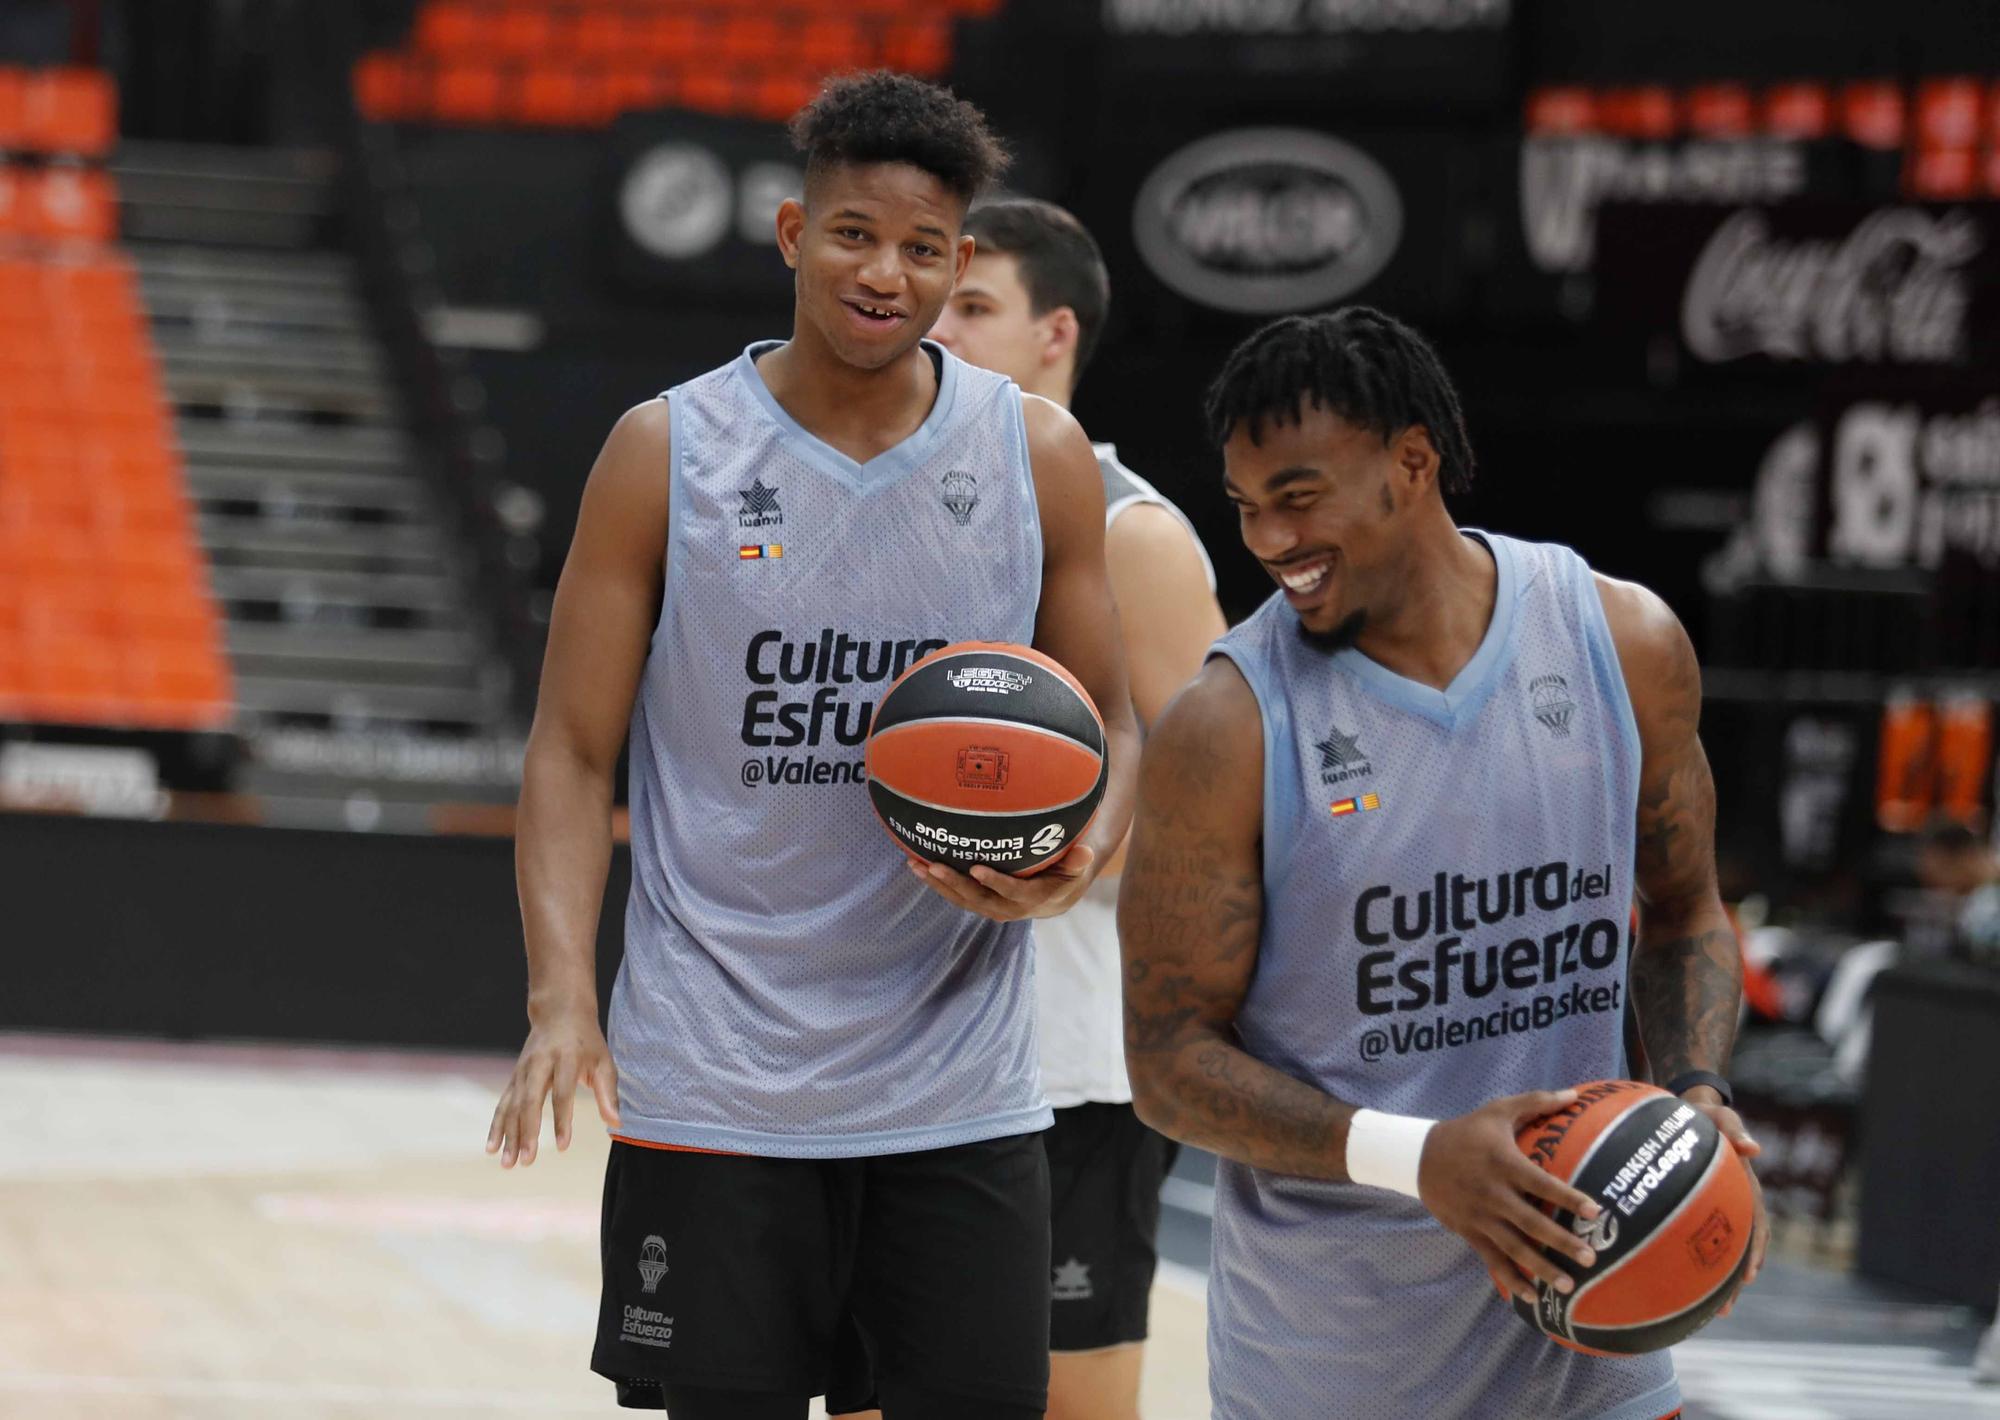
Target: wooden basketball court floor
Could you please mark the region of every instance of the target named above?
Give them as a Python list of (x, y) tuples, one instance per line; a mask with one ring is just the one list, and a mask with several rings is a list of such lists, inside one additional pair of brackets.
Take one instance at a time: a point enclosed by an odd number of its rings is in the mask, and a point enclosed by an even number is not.
[[(514, 1415), (568, 1417), (620, 1415), (607, 1385), (586, 1370), (597, 1296), (594, 1231), (605, 1141), (593, 1118), (564, 1155), (546, 1134), (535, 1166), (504, 1173), (480, 1148), (507, 1059), (349, 1051), (181, 1046), (0, 1035), (0, 1420), (453, 1420)], [(1839, 1271), (1777, 1257), (1738, 1313), (1675, 1350), (1690, 1420), (2000, 1420), (2000, 1388), (1974, 1385), (1968, 1364), (1985, 1319), (1964, 1309), (1898, 1298)], [(1185, 1155), (1169, 1185), (1142, 1407), (1147, 1420), (1194, 1420), (1208, 1415), (1203, 1339), (1209, 1160)]]
[[(561, 1417), (620, 1414), (607, 1384), (587, 1371), (597, 1298), (596, 1219), (606, 1139), (581, 1100), (577, 1142), (560, 1155), (547, 1132), (535, 1166), (503, 1172), (481, 1147), (506, 1060), (360, 1052), (181, 1046), (0, 1036), (0, 1420), (452, 1420), (514, 1415)], [(1208, 1415), (1199, 1275), (1174, 1267), (1157, 1291), (1145, 1383), (1147, 1420), (1189, 1420)]]

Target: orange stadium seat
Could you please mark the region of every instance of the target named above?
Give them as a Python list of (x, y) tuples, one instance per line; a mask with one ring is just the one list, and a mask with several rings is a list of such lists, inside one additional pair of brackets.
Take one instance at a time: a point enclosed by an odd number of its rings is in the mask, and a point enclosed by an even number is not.
[(498, 65), (486, 61), (453, 59), (440, 63), (433, 75), (429, 113), (447, 121), (479, 125), (498, 122), (503, 115), (506, 103), (507, 75)]
[(679, 64), (703, 62), (708, 58), (713, 46), (716, 26), (704, 15), (685, 12), (669, 12), (646, 17), (639, 26), (638, 44), (645, 55), (657, 62)]
[(932, 21), (899, 23), (890, 28), (884, 39), (883, 61), (891, 67), (922, 76), (939, 76), (949, 67), (951, 54), (951, 36), (948, 23)]
[(654, 107), (672, 102), (678, 93), (679, 85), (672, 71), (647, 65), (618, 65), (603, 70), (599, 81), (603, 87), (606, 103), (614, 114)]
[(743, 68), (753, 68), (769, 62), (772, 57), (786, 52), (789, 40), (788, 27), (774, 16), (752, 14), (734, 17), (720, 27), (714, 47), (714, 58), (720, 62)]
[(636, 17), (622, 10), (597, 7), (582, 11), (577, 18), (571, 37), (573, 48), (580, 57), (607, 64), (616, 64), (628, 58), (641, 31)]
[(420, 48), (438, 54), (467, 54), (478, 50), (487, 32), (490, 9), (464, 0), (433, 0), (422, 8), (415, 25), (415, 41)]
[(796, 52), (803, 63), (828, 73), (863, 67), (868, 63), (872, 50), (868, 33), (859, 23), (844, 17), (826, 17), (811, 21), (800, 31)]
[(0, 152), (25, 147), (27, 135), (27, 73), (19, 68), (0, 67)]
[(514, 90), (512, 116), (518, 121), (533, 126), (575, 127), (596, 126), (608, 122), (610, 115), (605, 87), (595, 72), (581, 70), (562, 60), (531, 65), (521, 73)]
[(556, 13), (545, 5), (533, 3), (519, 3), (485, 14), (480, 27), (482, 32), (479, 41), (472, 48), (484, 52), (492, 52), (522, 61), (539, 59), (549, 55), (556, 48), (558, 27)]
[(24, 146), (45, 154), (63, 154), (97, 158), (108, 153), (116, 138), (116, 90), (110, 75), (102, 70), (75, 68), (56, 68), (34, 72), (27, 82), (24, 100)]
[(153, 643), (133, 648), (123, 659), (120, 687), (146, 720), (187, 725), (215, 723), (224, 717), (231, 689), (227, 665), (214, 646), (167, 643)]
[(422, 92), (421, 75), (415, 61), (402, 55), (377, 51), (364, 56), (357, 62), (355, 73), (355, 90), (357, 103), (363, 116), (375, 121), (396, 121), (416, 116)]
[(42, 173), (25, 175), (20, 183), (29, 235), (52, 240), (84, 240), (102, 243), (114, 239), (117, 231), (116, 205), (111, 179), (102, 172), (84, 169), (54, 168)]
[(739, 74), (721, 69), (699, 69), (688, 73), (681, 90), (681, 102), (688, 107), (707, 112), (726, 115), (742, 114), (748, 110), (750, 98), (749, 87)]
[(819, 86), (819, 81), (812, 77), (793, 74), (766, 75), (755, 83), (749, 109), (756, 117), (773, 122), (781, 122), (812, 100)]

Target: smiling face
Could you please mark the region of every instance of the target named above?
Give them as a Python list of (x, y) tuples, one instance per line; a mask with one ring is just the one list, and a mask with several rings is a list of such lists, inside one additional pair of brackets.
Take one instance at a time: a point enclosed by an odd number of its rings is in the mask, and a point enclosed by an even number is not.
[(780, 249), (796, 273), (797, 321), (810, 325), (840, 360), (862, 369), (882, 369), (909, 351), (935, 322), (971, 252), (972, 240), (959, 234), (966, 203), (930, 173), (902, 162), (842, 165), (815, 176), (803, 203), (791, 199), (780, 206), (777, 224)]
[(1070, 358), (1075, 346), (1076, 317), (1064, 306), (1036, 316), (1031, 297), (1021, 279), (1018, 258), (1008, 254), (976, 252), (932, 331), (932, 338), (963, 360), (1010, 377), (1026, 391), (1049, 394), (1048, 385), (1061, 385), (1055, 393), (1066, 401)]
[(1351, 641), (1371, 617), (1388, 612), (1402, 584), (1411, 515), (1425, 496), (1435, 496), (1437, 456), (1422, 425), (1409, 428), (1387, 440), (1324, 409), (1305, 405), (1297, 422), (1265, 423), (1261, 442), (1252, 442), (1246, 425), (1238, 424), (1224, 445), (1225, 491), (1237, 508), (1242, 540), (1282, 589), (1306, 633), (1315, 638)]

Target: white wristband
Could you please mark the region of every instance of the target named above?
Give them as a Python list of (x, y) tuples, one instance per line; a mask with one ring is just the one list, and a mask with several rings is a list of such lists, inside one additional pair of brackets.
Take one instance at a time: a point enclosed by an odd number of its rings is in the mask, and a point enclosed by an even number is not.
[(1351, 1116), (1346, 1145), (1346, 1169), (1352, 1182), (1393, 1190), (1418, 1199), (1419, 1164), (1425, 1141), (1436, 1120), (1394, 1115), (1363, 1108)]

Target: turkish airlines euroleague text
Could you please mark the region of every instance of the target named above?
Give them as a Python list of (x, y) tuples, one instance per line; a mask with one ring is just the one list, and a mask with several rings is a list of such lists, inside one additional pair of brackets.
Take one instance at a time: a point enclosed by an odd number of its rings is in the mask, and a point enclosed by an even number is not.
[[(1573, 1017), (1622, 1011), (1622, 906), (1617, 917), (1592, 910), (1597, 903), (1609, 907), (1613, 880), (1609, 865), (1588, 870), (1558, 861), (1477, 878), (1441, 872), (1423, 889), (1407, 893), (1387, 884), (1368, 887), (1354, 900), (1354, 938), (1367, 949), (1355, 961), (1355, 1003), (1363, 1017), (1397, 1017), (1362, 1035), (1361, 1054), (1365, 1061), (1455, 1048), (1478, 1041), (1538, 1030)], [(1571, 919), (1546, 931), (1522, 932), (1520, 918), (1567, 912)], [(1464, 1006), (1491, 998), (1501, 993), (1490, 1007), (1467, 1013)]]

